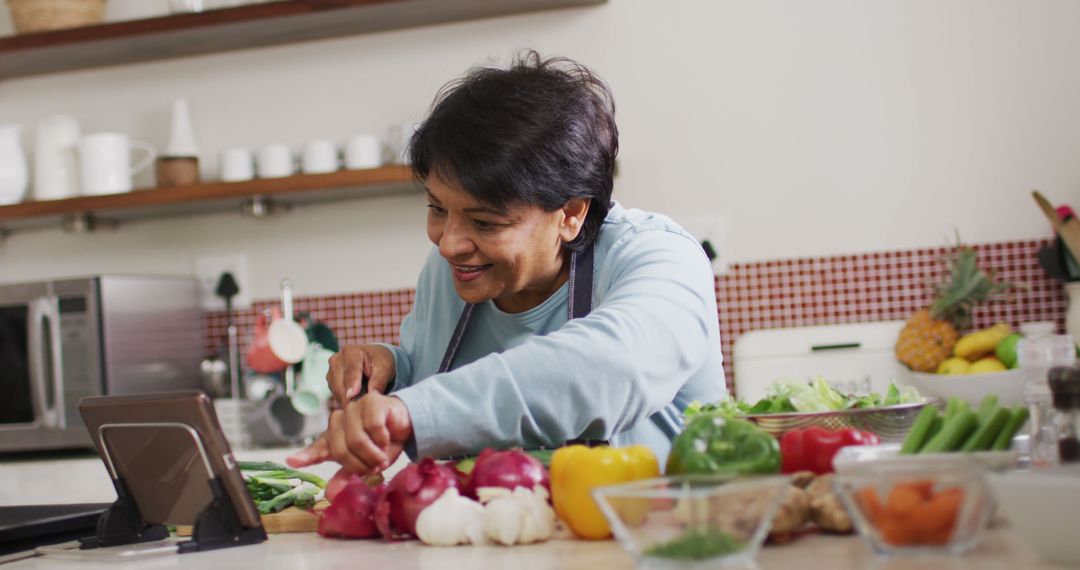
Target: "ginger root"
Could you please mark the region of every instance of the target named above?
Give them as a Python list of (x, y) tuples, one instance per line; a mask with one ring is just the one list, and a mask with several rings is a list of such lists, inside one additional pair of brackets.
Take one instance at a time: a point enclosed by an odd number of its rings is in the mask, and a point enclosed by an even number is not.
[(770, 538), (775, 542), (786, 542), (785, 536), (800, 529), (810, 521), (810, 511), (811, 499), (809, 494), (801, 488), (792, 485), (787, 488), (785, 496), (772, 522), (772, 526), (770, 530)]
[(835, 533), (852, 533), (853, 527), (851, 519), (832, 487), (833, 474), (817, 477), (807, 488), (806, 492), (810, 499), (810, 519), (824, 531)]

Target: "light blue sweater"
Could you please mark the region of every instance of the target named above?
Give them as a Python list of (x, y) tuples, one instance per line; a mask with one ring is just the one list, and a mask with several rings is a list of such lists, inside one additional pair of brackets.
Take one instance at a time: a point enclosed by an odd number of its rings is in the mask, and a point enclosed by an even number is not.
[(712, 402), (726, 396), (712, 268), (698, 243), (668, 217), (614, 205), (606, 218), (595, 246), (593, 309), (587, 317), (567, 321), (567, 284), (538, 306), (520, 314), (504, 313), (489, 301), (477, 306), (451, 372), (436, 373), (464, 303), (455, 291), (447, 262), (433, 249), (419, 277), (414, 306), (401, 325), (401, 346), (385, 345), (394, 352), (396, 367), (394, 394), (407, 405), (413, 425), (417, 455), (438, 457), (477, 453), (485, 447), (549, 447), (574, 438), (605, 439), (616, 445), (645, 444), (664, 462), (673, 437), (682, 429), (681, 410), (693, 400)]

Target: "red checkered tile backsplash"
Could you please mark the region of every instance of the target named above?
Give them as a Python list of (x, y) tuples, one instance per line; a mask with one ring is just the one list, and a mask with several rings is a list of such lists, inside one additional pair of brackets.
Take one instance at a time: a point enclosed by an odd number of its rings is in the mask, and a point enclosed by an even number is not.
[[(760, 329), (903, 319), (929, 303), (930, 285), (939, 278), (943, 267), (940, 261), (949, 248), (879, 252), (814, 258), (785, 259), (731, 264), (729, 272), (715, 280), (722, 344), (729, 386), (733, 386), (732, 345), (743, 332)], [(1068, 303), (1061, 283), (1049, 277), (1037, 263), (1036, 253), (1048, 240), (1027, 240), (976, 245), (980, 266), (1005, 280), (1024, 285), (1004, 302), (992, 303), (975, 311), (975, 325), (981, 327), (1003, 320), (1015, 326), (1026, 321), (1054, 320), (1061, 328)], [(327, 324), (344, 344), (399, 341), (399, 324), (414, 302), (414, 289), (297, 298), (293, 303), (298, 314), (306, 313)], [(276, 300), (265, 300), (237, 313), (242, 353), (246, 350), (258, 314), (280, 303)], [(211, 353), (224, 344), (226, 321), (224, 312), (218, 311), (205, 314), (206, 348)]]

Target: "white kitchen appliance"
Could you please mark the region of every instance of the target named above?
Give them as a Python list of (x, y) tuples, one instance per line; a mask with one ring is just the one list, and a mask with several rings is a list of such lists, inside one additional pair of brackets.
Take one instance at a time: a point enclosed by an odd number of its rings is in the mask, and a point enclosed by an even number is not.
[(810, 379), (821, 374), (834, 387), (844, 393), (865, 394), (871, 392), (884, 393), (893, 378), (900, 382), (905, 376), (905, 368), (894, 357), (894, 347), (904, 320), (878, 322), (757, 330), (745, 333), (736, 340), (733, 352), (736, 398), (752, 403), (766, 396), (766, 389), (777, 379)]

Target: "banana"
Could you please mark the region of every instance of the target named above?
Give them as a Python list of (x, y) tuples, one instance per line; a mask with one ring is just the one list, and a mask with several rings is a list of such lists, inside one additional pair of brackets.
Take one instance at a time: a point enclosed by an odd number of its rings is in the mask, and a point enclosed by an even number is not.
[(991, 327), (965, 335), (958, 340), (954, 347), (954, 355), (970, 360), (975, 360), (984, 355), (993, 352), (998, 344), (1013, 332), (1007, 323), (999, 322)]

